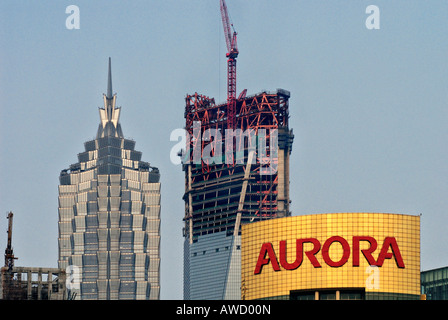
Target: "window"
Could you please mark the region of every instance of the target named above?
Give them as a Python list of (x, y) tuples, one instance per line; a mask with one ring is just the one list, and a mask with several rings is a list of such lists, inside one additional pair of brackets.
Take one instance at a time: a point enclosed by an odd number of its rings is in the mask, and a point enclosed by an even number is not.
[(291, 294), (290, 299), (291, 300), (315, 300), (315, 293), (313, 292), (303, 292), (299, 293)]
[(340, 300), (364, 300), (364, 293), (361, 291), (341, 291), (340, 294)]
[(336, 292), (334, 291), (324, 291), (319, 293), (319, 300), (336, 300)]
[(316, 298), (320, 300), (365, 300), (365, 291), (362, 289), (353, 288), (355, 289), (343, 289), (339, 290), (335, 289), (328, 289), (324, 290), (320, 289), (313, 290), (291, 291), (290, 296), (290, 300), (315, 300)]
[(120, 227), (126, 229), (130, 229), (132, 224), (132, 218), (130, 214), (122, 214), (120, 220)]

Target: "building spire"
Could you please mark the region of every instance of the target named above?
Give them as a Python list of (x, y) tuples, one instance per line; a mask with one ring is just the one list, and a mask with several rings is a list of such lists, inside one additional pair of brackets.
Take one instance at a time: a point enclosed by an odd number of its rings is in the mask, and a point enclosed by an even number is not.
[(112, 90), (112, 83), (111, 66), (111, 59), (109, 56), (109, 61), (108, 76), (107, 93), (106, 97), (109, 99), (112, 99), (113, 95)]
[(121, 109), (116, 107), (116, 96), (112, 92), (112, 86), (111, 63), (111, 59), (109, 56), (108, 79), (107, 90), (107, 94), (103, 95), (104, 103), (104, 107), (99, 109), (101, 123), (100, 123), (97, 134), (97, 138), (108, 136), (112, 136), (120, 138), (123, 138), (123, 135), (119, 121), (119, 118)]

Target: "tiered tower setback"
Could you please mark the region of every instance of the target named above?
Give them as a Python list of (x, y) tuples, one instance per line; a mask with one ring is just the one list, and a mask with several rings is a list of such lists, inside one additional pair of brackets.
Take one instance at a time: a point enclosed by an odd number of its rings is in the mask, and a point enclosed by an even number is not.
[(160, 299), (160, 175), (158, 169), (141, 160), (141, 152), (134, 150), (135, 142), (124, 138), (119, 121), (120, 109), (116, 107), (116, 95), (112, 93), (111, 63), (109, 58), (109, 69), (107, 93), (104, 97), (104, 107), (99, 109), (100, 121), (96, 139), (85, 142), (85, 151), (78, 154), (78, 162), (61, 172), (59, 191), (59, 267), (70, 271), (66, 275), (75, 281), (67, 288), (76, 299), (89, 300)]

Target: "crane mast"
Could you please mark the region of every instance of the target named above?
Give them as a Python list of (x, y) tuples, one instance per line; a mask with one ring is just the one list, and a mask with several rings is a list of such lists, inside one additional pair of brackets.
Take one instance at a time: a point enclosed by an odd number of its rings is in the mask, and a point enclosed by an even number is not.
[(234, 29), (232, 34), (233, 25), (230, 22), (226, 4), (224, 0), (220, 0), (220, 8), (226, 43), (227, 47), (227, 51), (226, 56), (228, 58), (227, 63), (227, 127), (230, 129), (235, 129), (236, 122), (235, 118), (236, 114), (236, 59), (239, 52), (237, 48), (237, 34)]
[(13, 217), (13, 213), (9, 212), (7, 216), (8, 221), (9, 220), (7, 233), (8, 235), (7, 242), (7, 246), (5, 252), (5, 267), (7, 267), (9, 272), (10, 271), (11, 271), (14, 265), (14, 260), (19, 258), (15, 257), (14, 256), (12, 246), (12, 235)]

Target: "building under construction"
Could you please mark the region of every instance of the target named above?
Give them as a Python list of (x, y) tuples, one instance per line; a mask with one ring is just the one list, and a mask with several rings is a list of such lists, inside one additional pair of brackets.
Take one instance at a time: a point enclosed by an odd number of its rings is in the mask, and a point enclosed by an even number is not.
[[(186, 99), (186, 129), (190, 137), (189, 154), (189, 161), (184, 160), (186, 188), (185, 199), (186, 204), (185, 235), (192, 241), (198, 236), (224, 231), (228, 233), (238, 234), (240, 224), (257, 220), (289, 216), (289, 156), (291, 151), (293, 136), (288, 127), (288, 106), (289, 92), (280, 89), (273, 93), (263, 92), (253, 96), (238, 99), (236, 106), (236, 130), (228, 128), (226, 114), (227, 104), (215, 105), (214, 100), (198, 94), (188, 95)], [(217, 140), (216, 135), (210, 140), (210, 132), (220, 133)], [(201, 155), (201, 159), (195, 159), (195, 153)]]
[(0, 275), (0, 300), (65, 300), (71, 298), (67, 296), (66, 283), (66, 275), (65, 271), (57, 268), (17, 267), (13, 267), (11, 271), (8, 267), (2, 267)]
[(7, 235), (7, 246), (5, 252), (5, 265), (0, 270), (0, 300), (63, 300), (67, 299), (66, 282), (66, 274), (65, 270), (54, 268), (18, 267), (14, 266), (14, 261), (19, 258), (14, 256), (12, 244), (13, 212), (7, 213), (8, 224)]
[(227, 103), (215, 104), (214, 99), (197, 93), (186, 96), (185, 115), (186, 143), (185, 150), (181, 154), (185, 174), (184, 259), (184, 300), (209, 299), (215, 300), (234, 299), (241, 299), (241, 225), (260, 220), (289, 216), (289, 160), (293, 139), (292, 130), (289, 129), (289, 92), (280, 88), (275, 92), (262, 92), (248, 97), (244, 89), (237, 97), (236, 80), (236, 60), (239, 53), (237, 46), (237, 34), (230, 21), (225, 0), (220, 0), (220, 8), (227, 49)]
[(184, 299), (240, 299), (240, 224), (267, 219), (289, 216), (289, 160), (293, 139), (293, 134), (288, 125), (288, 102), (290, 95), (286, 90), (278, 89), (275, 93), (264, 92), (251, 96), (242, 95), (236, 100), (235, 129), (229, 127), (227, 115), (227, 104), (215, 104), (214, 99), (199, 94), (187, 95), (185, 111), (187, 144), (183, 159), (185, 175), (184, 280)]

